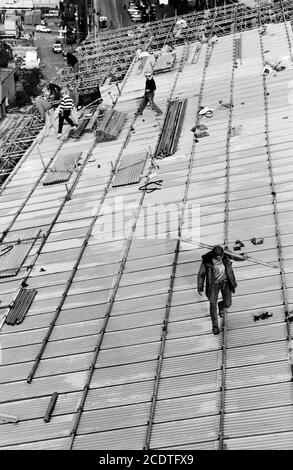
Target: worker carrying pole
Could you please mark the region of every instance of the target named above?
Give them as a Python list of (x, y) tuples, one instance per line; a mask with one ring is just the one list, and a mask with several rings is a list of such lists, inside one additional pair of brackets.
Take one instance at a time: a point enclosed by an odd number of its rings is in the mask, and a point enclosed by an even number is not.
[[(210, 314), (212, 322), (212, 331), (214, 335), (218, 335), (220, 331), (218, 325), (217, 309), (219, 309), (219, 316), (223, 317), (232, 303), (232, 293), (234, 293), (237, 286), (236, 279), (232, 267), (231, 260), (237, 260), (238, 261), (247, 259), (245, 254), (241, 257), (225, 252), (223, 248), (219, 245), (215, 245), (209, 252), (202, 256), (202, 262), (198, 273), (197, 284), (198, 292), (201, 296), (205, 286), (205, 293), (210, 302)], [(220, 290), (222, 295), (222, 299), (218, 304), (218, 298)]]

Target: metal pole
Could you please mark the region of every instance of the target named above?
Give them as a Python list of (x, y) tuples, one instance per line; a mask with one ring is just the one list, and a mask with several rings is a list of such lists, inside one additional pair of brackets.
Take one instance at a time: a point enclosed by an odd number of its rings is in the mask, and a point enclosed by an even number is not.
[(39, 144), (37, 144), (37, 149), (42, 163), (44, 170), (46, 168), (45, 164), (43, 160), (39, 146)]

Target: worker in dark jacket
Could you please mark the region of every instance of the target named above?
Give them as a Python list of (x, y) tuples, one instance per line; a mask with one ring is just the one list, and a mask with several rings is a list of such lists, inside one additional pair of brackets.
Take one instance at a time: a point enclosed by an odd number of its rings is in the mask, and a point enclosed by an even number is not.
[[(219, 334), (218, 320), (217, 315), (217, 306), (219, 309), (219, 316), (222, 317), (227, 311), (226, 309), (230, 307), (232, 303), (232, 295), (235, 291), (237, 284), (234, 273), (232, 268), (231, 259), (240, 261), (241, 259), (230, 254), (226, 254), (221, 246), (217, 245), (209, 252), (202, 256), (202, 262), (198, 274), (198, 292), (201, 296), (205, 286), (205, 293), (210, 302), (210, 314), (212, 322), (212, 330), (215, 335)], [(218, 297), (220, 290), (222, 295), (222, 301), (218, 302)], [(243, 259), (247, 259), (247, 255), (242, 255)]]
[(51, 98), (57, 101), (61, 99), (61, 87), (58, 85), (54, 83), (50, 82), (47, 87), (50, 94)]
[(74, 56), (71, 52), (67, 52), (66, 57), (68, 66), (73, 68), (73, 70), (77, 72), (78, 70), (78, 60), (75, 55)]
[(143, 98), (139, 106), (139, 108), (136, 114), (137, 115), (142, 115), (143, 111), (149, 102), (154, 112), (155, 110), (157, 115), (161, 115), (162, 113), (161, 109), (154, 103), (154, 95), (156, 88), (155, 80), (154, 79), (151, 72), (145, 72), (146, 83), (145, 86), (145, 93)]

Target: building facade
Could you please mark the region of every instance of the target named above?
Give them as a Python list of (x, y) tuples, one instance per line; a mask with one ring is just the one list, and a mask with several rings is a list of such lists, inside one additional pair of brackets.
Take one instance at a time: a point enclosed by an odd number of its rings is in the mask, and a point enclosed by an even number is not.
[(58, 7), (59, 7), (59, 0), (0, 0), (0, 10), (3, 9), (16, 9), (20, 10), (25, 9), (30, 9), (37, 8), (35, 9), (43, 8), (47, 8), (54, 9)]
[(15, 98), (15, 78), (14, 80), (15, 69), (5, 68), (0, 68), (0, 120), (6, 113), (6, 106), (14, 102)]

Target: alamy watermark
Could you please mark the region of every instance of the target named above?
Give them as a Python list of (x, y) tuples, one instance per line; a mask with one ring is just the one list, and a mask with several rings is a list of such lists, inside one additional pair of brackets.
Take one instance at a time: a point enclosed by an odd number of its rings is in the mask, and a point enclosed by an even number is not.
[(120, 239), (127, 239), (133, 232), (136, 238), (151, 240), (158, 240), (174, 238), (178, 238), (178, 228), (182, 227), (182, 238), (186, 237), (190, 238), (194, 241), (199, 241), (200, 237), (200, 205), (192, 202), (188, 202), (184, 204), (175, 202), (173, 203), (148, 204), (138, 208), (137, 202), (134, 203), (121, 196), (117, 196), (111, 200), (111, 203), (104, 203), (92, 232), (94, 238), (110, 241)]

